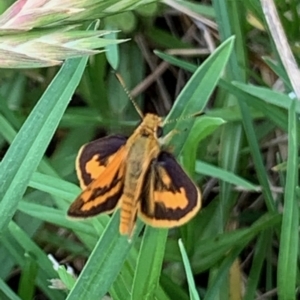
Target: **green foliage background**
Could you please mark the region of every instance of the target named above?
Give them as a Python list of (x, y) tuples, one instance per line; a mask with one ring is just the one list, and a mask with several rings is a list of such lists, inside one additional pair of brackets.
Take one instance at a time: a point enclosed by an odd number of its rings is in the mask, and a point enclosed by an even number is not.
[[(240, 299), (297, 299), (299, 250), (298, 160), (298, 101), (290, 97), (291, 84), (270, 35), (258, 0), (204, 1), (94, 1), (86, 0), (70, 2), (62, 0), (58, 9), (66, 2), (73, 8), (85, 8), (66, 15), (66, 11), (56, 12), (54, 23), (50, 11), (32, 10), (33, 24), (16, 16), (14, 32), (8, 31), (2, 15), (0, 19), (0, 53), (9, 53), (0, 59), (0, 214), (0, 299), (22, 300), (41, 299), (133, 299), (203, 299), (207, 300)], [(175, 119), (205, 110), (205, 116), (185, 119), (166, 125), (165, 132), (175, 128), (182, 133), (169, 142), (173, 152), (203, 192), (203, 208), (193, 220), (183, 227), (169, 230), (151, 228), (138, 221), (136, 232), (131, 242), (118, 234), (119, 216), (118, 210), (111, 216), (103, 215), (87, 220), (74, 221), (66, 217), (67, 208), (80, 192), (74, 170), (74, 161), (81, 145), (105, 134), (116, 133), (129, 135), (139, 121), (138, 116), (112, 71), (117, 70), (143, 110), (167, 115), (166, 120)], [(277, 8), (294, 54), (298, 60), (299, 5), (296, 0), (277, 2)], [(48, 253), (60, 262), (73, 265), (76, 275), (69, 274), (64, 265), (53, 265)], [(208, 51), (190, 57), (185, 54), (189, 49)], [(3, 12), (14, 1), (2, 1), (0, 8)], [(275, 80), (283, 85), (280, 92), (276, 90)], [(36, 69), (43, 66), (58, 65), (64, 60), (63, 65)], [(184, 38), (188, 28), (192, 33)], [(175, 50), (183, 55), (171, 55)]]

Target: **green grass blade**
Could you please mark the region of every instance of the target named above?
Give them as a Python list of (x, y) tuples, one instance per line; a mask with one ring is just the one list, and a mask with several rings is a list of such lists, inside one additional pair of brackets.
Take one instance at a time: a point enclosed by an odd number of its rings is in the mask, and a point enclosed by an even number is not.
[(221, 180), (249, 190), (258, 191), (260, 188), (252, 183), (244, 179), (233, 173), (215, 166), (206, 163), (201, 161), (196, 161), (196, 172), (205, 175), (217, 178)]
[(2, 200), (0, 204), (0, 232), (5, 229), (15, 212), (19, 201), (24, 193), (32, 175), (41, 160), (46, 149), (73, 94), (79, 82), (85, 67), (88, 58), (86, 57), (66, 61), (38, 103), (35, 107), (15, 138), (0, 165), (0, 197)]
[(138, 258), (137, 266), (135, 272), (131, 296), (131, 300), (148, 299), (153, 299), (159, 280), (162, 267), (163, 260), (165, 249), (165, 245), (167, 237), (168, 231), (167, 229), (160, 229), (154, 228), (147, 226), (144, 234)]
[[(248, 93), (263, 100), (268, 103), (284, 108), (288, 110), (293, 100), (287, 95), (280, 93), (276, 91), (272, 90), (262, 87), (258, 87), (253, 85), (245, 84), (237, 82), (233, 82), (233, 84), (243, 91)], [(300, 111), (300, 103), (296, 102), (296, 110), (298, 114)]]
[(90, 256), (75, 285), (68, 295), (67, 300), (101, 299), (107, 292), (117, 277), (126, 258), (129, 251), (141, 229), (141, 224), (139, 221), (134, 236), (131, 242), (128, 241), (128, 237), (118, 235), (119, 225), (119, 220), (120, 216), (118, 210), (113, 216)]
[[(161, 274), (160, 283), (162, 287), (166, 292), (171, 300), (173, 299), (188, 300), (189, 300), (189, 296), (185, 289), (172, 281), (172, 279), (168, 276), (163, 273)], [(179, 261), (181, 260), (180, 253), (179, 254)]]
[[(15, 294), (13, 290), (0, 278), (0, 290), (8, 299), (13, 300), (22, 300), (19, 296)], [(0, 295), (1, 297), (1, 293)]]
[[(264, 101), (261, 101), (260, 99), (249, 94), (234, 85), (223, 80), (220, 80), (220, 86), (224, 88), (228, 91), (233, 94), (244, 102), (251, 107), (251, 106), (256, 109), (260, 111), (270, 120), (284, 130), (287, 131), (287, 117), (285, 112), (280, 108), (274, 105), (270, 105)], [(272, 97), (280, 95), (279, 93), (271, 95), (271, 92), (269, 95)], [(259, 94), (264, 95), (263, 90)], [(290, 99), (286, 99), (286, 101), (290, 102)], [(253, 86), (247, 86), (251, 89)]]
[[(219, 294), (222, 284), (225, 283), (228, 279), (229, 268), (231, 267), (237, 257), (244, 247), (244, 244), (242, 247), (238, 247), (229, 253), (228, 255), (223, 261), (217, 271), (211, 283), (211, 287), (206, 294), (204, 298), (204, 300), (213, 300), (217, 299), (217, 295)], [(222, 296), (225, 298), (225, 294), (223, 292)]]
[(175, 57), (160, 51), (156, 50), (153, 52), (159, 57), (165, 61), (168, 62), (173, 65), (193, 73), (197, 70), (197, 66), (191, 63), (185, 61), (181, 59), (179, 59)]
[(196, 119), (193, 127), (192, 128), (184, 146), (183, 153), (183, 164), (187, 172), (191, 175), (194, 173), (198, 146), (201, 140), (202, 140), (206, 137), (211, 134), (220, 126), (226, 122), (220, 118), (215, 118), (204, 116), (203, 117)]
[[(236, 36), (236, 42), (232, 54), (228, 62), (228, 66), (224, 77), (229, 80), (236, 79), (243, 81), (246, 79), (246, 73), (238, 64), (246, 65), (245, 55), (246, 51), (243, 42), (245, 35), (244, 28), (241, 21), (245, 12), (240, 6), (242, 5), (237, 1), (220, 1), (216, 0), (211, 2), (216, 14), (216, 22), (218, 25), (221, 41), (226, 39), (231, 36)], [(229, 171), (236, 173), (238, 169), (240, 161), (239, 156), (242, 143), (242, 131), (241, 124), (237, 123), (228, 123), (222, 127), (219, 155), (219, 163), (220, 167)], [(222, 181), (220, 183), (220, 204), (214, 215), (215, 223), (218, 228), (218, 232), (223, 232), (229, 216), (236, 201), (237, 197), (236, 193), (233, 191), (231, 185), (226, 182)], [(227, 107), (236, 104), (238, 100), (229, 94), (225, 94), (221, 92), (217, 97), (216, 102), (221, 106)], [(209, 285), (214, 276), (214, 273), (218, 267), (213, 270), (211, 270), (209, 278)], [(221, 295), (218, 295), (215, 299), (221, 299)]]
[(255, 299), (255, 295), (262, 270), (263, 263), (265, 259), (270, 236), (272, 237), (272, 235), (270, 235), (271, 230), (267, 230), (263, 232), (262, 232), (258, 238), (257, 244), (256, 244), (255, 248), (252, 262), (252, 266), (248, 277), (246, 291), (243, 300), (250, 300)]
[[(185, 117), (194, 114), (203, 110), (219, 79), (228, 60), (233, 47), (234, 38), (230, 38), (220, 45), (214, 52), (195, 72), (189, 81), (180, 93), (165, 121), (174, 120), (183, 116)], [(175, 154), (178, 155), (187, 138), (187, 135), (181, 134), (176, 134), (171, 143)], [(190, 118), (176, 122), (174, 129), (182, 133), (182, 129), (191, 128), (195, 118)], [(171, 128), (167, 124), (167, 131)]]
[(283, 81), (288, 89), (292, 90), (291, 82), (290, 81), (287, 75), (286, 71), (283, 67), (282, 64), (277, 63), (270, 57), (263, 57), (263, 59), (267, 64), (274, 72), (276, 74), (277, 74), (280, 79), (283, 80)]
[[(113, 69), (113, 70), (117, 70), (117, 69), (119, 65), (120, 56), (119, 53), (119, 47), (117, 43), (113, 44), (111, 44), (106, 46), (106, 52), (105, 52), (107, 60)], [(116, 32), (113, 31), (106, 35), (106, 38), (114, 40), (115, 39), (117, 39), (117, 32)]]
[(41, 219), (46, 222), (50, 222), (58, 226), (71, 229), (74, 231), (80, 232), (95, 238), (97, 238), (95, 231), (91, 223), (87, 221), (85, 222), (77, 222), (71, 219), (67, 218), (65, 212), (54, 208), (41, 205), (24, 201), (21, 201), (18, 206), (18, 210), (19, 210), (35, 218)]
[(18, 293), (23, 300), (30, 300), (34, 298), (35, 287), (34, 283), (37, 276), (38, 270), (38, 265), (36, 261), (34, 256), (33, 256), (29, 253), (25, 252), (25, 263), (22, 269), (22, 271), (18, 289)]
[(50, 261), (44, 252), (39, 248), (35, 242), (31, 240), (29, 236), (14, 222), (12, 222), (14, 221), (10, 222), (8, 227), (11, 234), (24, 250), (29, 253), (35, 257), (36, 262), (39, 266), (42, 269), (49, 275), (49, 279), (55, 277), (55, 272)]
[(74, 275), (69, 273), (65, 267), (66, 266), (60, 265), (59, 265), (57, 269), (57, 272), (60, 279), (64, 284), (66, 287), (66, 288), (70, 290), (74, 285), (76, 281), (75, 277)]
[(287, 300), (296, 299), (295, 296), (297, 269), (295, 267), (297, 264), (299, 232), (298, 234), (299, 219), (298, 200), (296, 196), (296, 187), (298, 183), (298, 153), (297, 130), (297, 118), (295, 112), (296, 99), (294, 100), (289, 110), (289, 121), (288, 144), (288, 153), (287, 170), (284, 200), (284, 206), (281, 231), (278, 264), (277, 283), (278, 281), (278, 294), (280, 300)]
[[(260, 184), (262, 187), (262, 192), (264, 196), (267, 207), (270, 212), (274, 212), (276, 211), (273, 197), (271, 192), (267, 174), (265, 168), (260, 149), (256, 136), (255, 128), (254, 128), (251, 116), (247, 104), (243, 102), (244, 98), (240, 98), (239, 104), (241, 109), (242, 115), (243, 124), (248, 143), (255, 166)], [(221, 79), (220, 84), (221, 87), (227, 86), (230, 91), (229, 85), (226, 81), (222, 80)]]
[(265, 214), (249, 228), (245, 229), (240, 229), (235, 231), (223, 233), (218, 235), (212, 239), (211, 237), (207, 237), (201, 241), (201, 244), (197, 248), (194, 253), (192, 259), (192, 265), (194, 270), (198, 272), (203, 271), (212, 266), (216, 263), (230, 251), (234, 247), (245, 245), (258, 234), (262, 231), (274, 227), (279, 226), (281, 220), (281, 216), (278, 214)]
[(198, 294), (194, 280), (192, 271), (187, 254), (181, 239), (180, 238), (178, 242), (182, 257), (186, 273), (189, 289), (190, 295), (190, 299), (193, 300), (200, 300), (200, 298)]
[[(25, 266), (26, 262), (24, 259), (24, 253), (27, 253), (33, 257), (34, 257), (35, 261), (39, 268), (38, 275), (35, 279), (35, 284), (51, 299), (60, 300), (64, 299), (63, 293), (61, 291), (53, 290), (48, 289), (49, 284), (48, 280), (56, 277), (56, 273), (53, 268), (51, 263), (47, 256), (43, 251), (28, 235), (19, 225), (12, 221), (11, 220), (8, 227), (10, 235), (14, 238), (12, 245), (11, 241), (6, 240), (5, 244), (6, 248), (10, 250), (12, 256), (16, 261), (18, 265), (22, 268)], [(18, 246), (16, 248), (16, 242)]]
[(69, 201), (73, 201), (80, 192), (81, 191), (79, 187), (69, 182), (53, 176), (43, 174), (38, 172), (34, 172), (32, 176), (28, 185), (31, 187), (41, 191), (43, 191), (52, 195), (54, 195), (68, 201), (68, 205)]

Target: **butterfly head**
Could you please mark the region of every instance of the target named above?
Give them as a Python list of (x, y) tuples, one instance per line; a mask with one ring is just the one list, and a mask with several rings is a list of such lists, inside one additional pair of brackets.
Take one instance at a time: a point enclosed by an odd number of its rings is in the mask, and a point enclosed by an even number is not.
[(162, 136), (162, 127), (163, 125), (162, 118), (154, 114), (147, 113), (144, 117), (141, 124), (140, 125), (141, 134), (144, 136), (148, 136), (153, 135), (158, 138)]

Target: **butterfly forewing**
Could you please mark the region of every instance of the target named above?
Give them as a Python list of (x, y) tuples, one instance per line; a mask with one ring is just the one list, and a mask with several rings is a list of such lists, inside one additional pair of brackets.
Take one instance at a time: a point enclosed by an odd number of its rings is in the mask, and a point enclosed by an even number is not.
[(107, 167), (113, 160), (115, 156), (117, 151), (125, 144), (127, 139), (120, 135), (113, 135), (93, 141), (82, 146), (77, 156), (76, 165), (76, 169), (81, 188), (84, 189), (94, 180), (98, 178)]
[(140, 217), (147, 223), (155, 227), (167, 227), (165, 228), (179, 226), (187, 222), (197, 213), (201, 206), (201, 195), (199, 190), (177, 162), (173, 155), (164, 151), (160, 153), (157, 159), (153, 161), (149, 169), (145, 178), (145, 187), (141, 196), (140, 211)]
[(124, 178), (126, 151), (123, 145), (117, 152), (113, 154), (113, 158), (110, 162), (100, 174), (98, 178), (92, 181), (71, 205), (68, 211), (68, 215), (74, 217), (90, 217), (104, 212), (109, 213), (113, 211), (117, 205), (120, 198), (123, 192)]

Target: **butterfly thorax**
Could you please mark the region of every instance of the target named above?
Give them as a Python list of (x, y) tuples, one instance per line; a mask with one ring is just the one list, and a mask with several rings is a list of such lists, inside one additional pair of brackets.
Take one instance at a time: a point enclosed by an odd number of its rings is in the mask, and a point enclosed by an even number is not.
[(161, 123), (161, 118), (156, 115), (151, 114), (147, 114), (144, 118), (140, 126), (136, 129), (134, 133), (128, 140), (126, 144), (127, 152), (128, 154), (126, 162), (126, 172), (124, 189), (132, 190), (135, 195), (137, 194), (136, 188), (140, 188), (136, 184), (142, 184), (140, 181), (146, 172), (151, 161), (158, 155), (160, 151), (160, 147), (157, 136), (157, 130)]
[(139, 127), (135, 130), (135, 133), (139, 134), (139, 135), (147, 137), (148, 136), (152, 138), (157, 138), (157, 134), (158, 128), (162, 126), (162, 118), (158, 116), (150, 113), (146, 115), (143, 120)]

